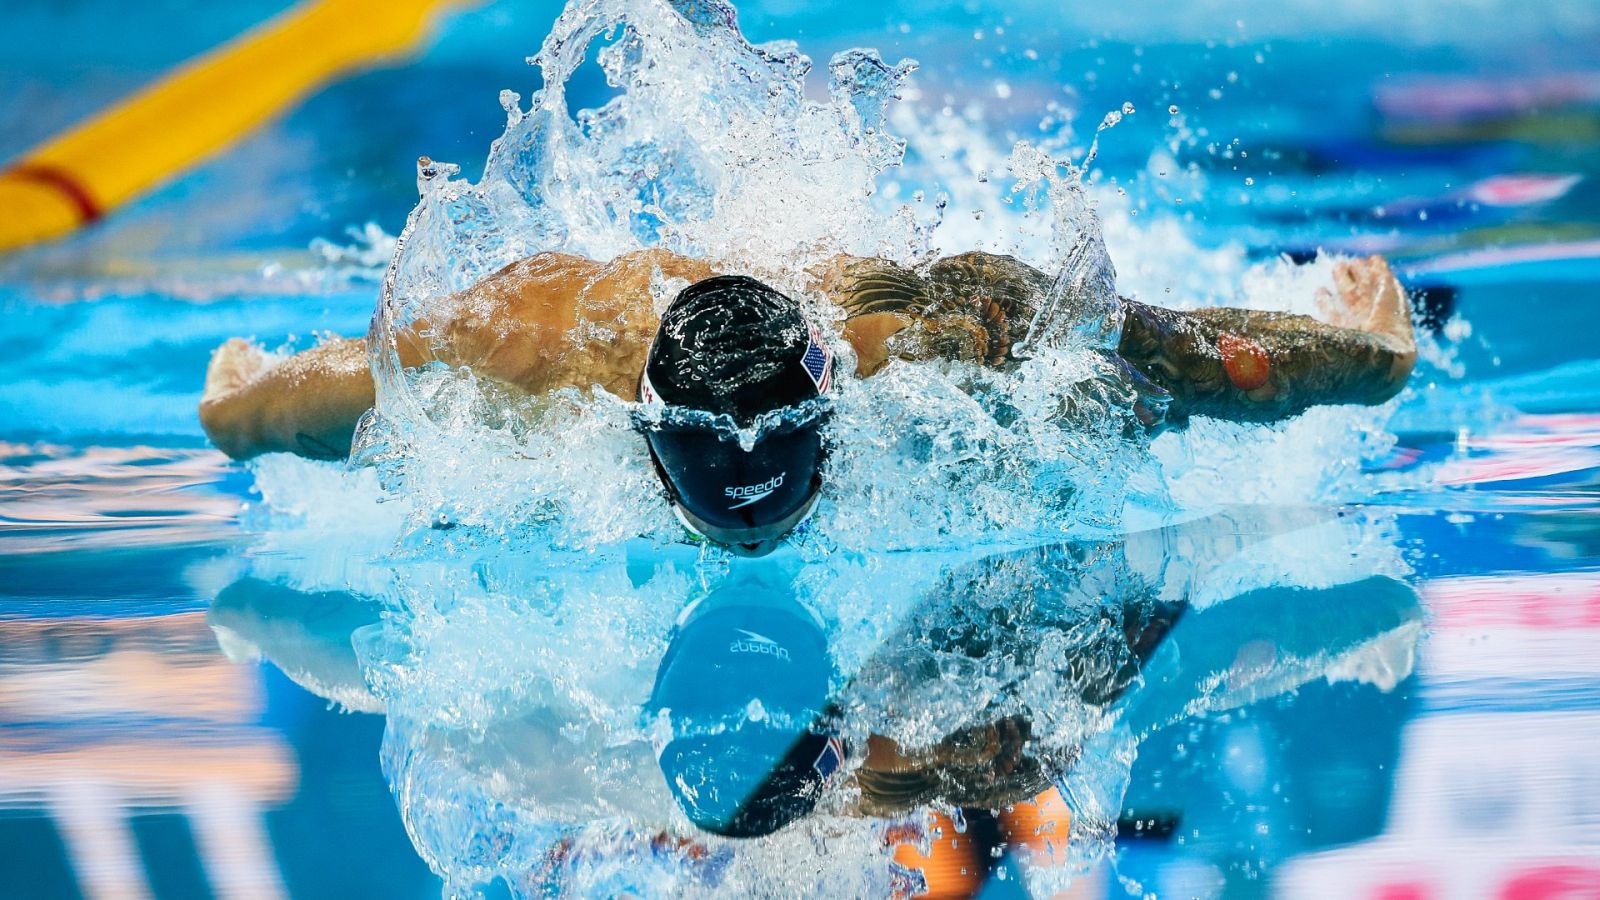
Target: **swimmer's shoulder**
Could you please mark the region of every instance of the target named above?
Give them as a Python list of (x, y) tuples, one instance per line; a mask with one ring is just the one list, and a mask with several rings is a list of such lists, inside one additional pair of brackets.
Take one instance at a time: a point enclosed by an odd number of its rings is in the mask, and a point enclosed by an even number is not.
[(1013, 255), (974, 250), (938, 259), (927, 266), (926, 277), (946, 295), (981, 296), (1013, 308), (1032, 307), (1049, 291), (1053, 278)]
[(927, 310), (932, 302), (957, 295), (990, 297), (1015, 306), (1031, 306), (1051, 285), (1051, 277), (1015, 256), (976, 250), (905, 264), (878, 257), (865, 257), (841, 254), (811, 271), (812, 279), (849, 314), (890, 311), (913, 312)]
[(679, 278), (694, 282), (717, 274), (716, 268), (708, 262), (659, 248), (626, 252), (604, 262), (577, 254), (559, 251), (541, 251), (507, 265), (480, 282), (479, 290), (498, 290), (522, 293), (564, 286), (576, 289), (594, 284), (644, 281), (659, 272), (665, 278)]
[(927, 305), (929, 297), (928, 285), (916, 268), (902, 265), (888, 259), (840, 254), (808, 272), (813, 282), (849, 319), (872, 315), (916, 315)]
[(661, 248), (653, 248), (623, 253), (602, 266), (603, 274), (632, 279), (643, 278), (647, 280), (657, 273), (668, 279), (680, 279), (693, 283), (721, 274), (720, 268), (707, 260), (691, 257)]

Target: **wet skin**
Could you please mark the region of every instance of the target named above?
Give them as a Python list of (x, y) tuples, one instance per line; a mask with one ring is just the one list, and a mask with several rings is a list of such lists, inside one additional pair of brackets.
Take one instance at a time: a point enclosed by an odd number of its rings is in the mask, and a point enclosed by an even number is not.
[[(1227, 308), (1182, 312), (1125, 300), (1117, 360), (1140, 397), (1134, 411), (1151, 431), (1196, 415), (1262, 423), (1289, 418), (1316, 404), (1380, 404), (1403, 389), (1415, 360), (1410, 308), (1404, 292), (1380, 256), (1338, 264), (1334, 291), (1321, 295), (1323, 318)], [(710, 264), (655, 249), (623, 255), (605, 264), (569, 254), (544, 253), (513, 264), (438, 305), (434, 321), (416, 321), (396, 338), (400, 362), (407, 368), (439, 361), (534, 395), (566, 387), (603, 390), (632, 400), (657, 322), (650, 286), (655, 279), (701, 280), (721, 272)], [(893, 361), (948, 360), (1006, 369), (1020, 361), (1016, 353), (1054, 279), (1012, 257), (972, 252), (911, 268), (875, 258), (840, 257), (810, 277), (812, 288), (837, 307), (839, 334), (855, 353), (857, 377), (870, 377)], [(199, 410), (202, 425), (215, 445), (234, 459), (281, 451), (316, 458), (341, 458), (348, 453), (355, 424), (376, 402), (366, 339), (336, 339), (277, 363), (248, 341), (233, 338), (213, 353)]]

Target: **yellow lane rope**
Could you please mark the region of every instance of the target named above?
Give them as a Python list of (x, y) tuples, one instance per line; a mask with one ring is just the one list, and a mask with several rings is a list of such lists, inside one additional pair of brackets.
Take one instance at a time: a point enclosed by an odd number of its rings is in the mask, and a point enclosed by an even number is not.
[(0, 174), (0, 252), (65, 235), (219, 152), (338, 75), (367, 62), (400, 55), (421, 41), (435, 13), (462, 0), (315, 0), (295, 8), (211, 52), (186, 63), (156, 83), (25, 155)]

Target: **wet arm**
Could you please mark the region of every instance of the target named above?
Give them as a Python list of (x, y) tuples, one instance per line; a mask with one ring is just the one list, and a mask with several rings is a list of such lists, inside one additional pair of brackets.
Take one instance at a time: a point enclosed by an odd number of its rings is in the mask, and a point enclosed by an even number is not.
[(1381, 256), (1338, 263), (1334, 273), (1337, 292), (1320, 291), (1319, 302), (1332, 324), (1301, 315), (1223, 308), (1182, 312), (1126, 301), (1119, 355), (1173, 395), (1172, 412), (1178, 415), (1201, 415), (1238, 421), (1269, 422), (1291, 417), (1317, 404), (1381, 404), (1404, 388), (1416, 358), (1410, 307), (1404, 291)]
[[(409, 369), (435, 360), (469, 368), (482, 377), (534, 394), (561, 387), (601, 385), (617, 395), (631, 397), (656, 321), (650, 302), (650, 283), (657, 273), (694, 282), (714, 273), (705, 263), (658, 250), (625, 254), (605, 265), (570, 254), (542, 253), (510, 265), (433, 308), (444, 317), (439, 326), (418, 319), (398, 335), (400, 364)], [(356, 423), (376, 402), (365, 339), (336, 340), (276, 363), (248, 342), (235, 339), (214, 353), (200, 407), (201, 422), (212, 442), (230, 456), (241, 459), (268, 452), (290, 452), (318, 459), (347, 456)]]
[[(317, 459), (340, 459), (348, 455), (357, 422), (376, 402), (366, 339), (336, 339), (277, 363), (249, 342), (234, 338), (213, 354), (200, 407), (200, 422), (216, 447), (237, 460), (272, 452), (288, 452)], [(546, 298), (549, 279), (569, 272), (588, 274), (574, 263), (595, 264), (573, 257), (543, 254), (505, 268), (440, 306), (465, 311), (450, 318), (442, 329), (419, 319), (401, 333), (398, 345), (402, 367), (416, 367), (438, 358), (511, 382), (532, 377), (539, 348), (525, 345), (539, 338), (538, 317), (564, 313), (571, 319), (571, 297)], [(542, 279), (528, 276), (530, 268), (545, 273)]]
[(348, 454), (356, 422), (375, 402), (365, 339), (336, 339), (273, 365), (258, 347), (236, 338), (220, 347), (213, 356), (199, 410), (201, 424), (214, 444), (231, 458), (242, 459), (269, 452), (289, 452), (313, 458), (338, 459)]
[(1404, 387), (1415, 358), (1415, 346), (1388, 336), (1326, 324), (1306, 316), (1226, 308), (1180, 312), (1130, 301), (1125, 304), (1125, 320), (1118, 354), (1173, 396), (1170, 414), (1179, 417), (1197, 415), (1249, 422), (1271, 422), (1295, 416), (1312, 406), (1328, 404), (1379, 404), (1391, 398)]
[(940, 799), (964, 806), (1002, 806), (1032, 797), (1048, 785), (1048, 776), (1042, 772), (1038, 761), (1024, 754), (1031, 735), (1031, 723), (1019, 716), (1007, 716), (990, 723), (966, 728), (944, 738), (933, 747), (918, 750), (903, 747), (889, 738), (874, 734), (867, 739), (867, 754), (855, 776), (861, 792), (856, 811), (866, 816), (899, 815)]

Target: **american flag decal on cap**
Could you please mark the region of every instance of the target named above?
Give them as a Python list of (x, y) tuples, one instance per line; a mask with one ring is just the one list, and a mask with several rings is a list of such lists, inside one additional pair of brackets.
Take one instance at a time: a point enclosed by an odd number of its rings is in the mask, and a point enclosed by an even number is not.
[(639, 401), (643, 404), (653, 406), (665, 405), (654, 388), (648, 377), (647, 371), (641, 371), (641, 376), (639, 388)]
[(838, 737), (830, 737), (817, 758), (812, 764), (812, 768), (825, 780), (832, 776), (835, 771), (837, 771), (843, 760), (843, 746)]
[(816, 386), (819, 394), (826, 394), (831, 385), (832, 363), (832, 355), (815, 324), (808, 323), (809, 338), (808, 347), (802, 360), (802, 364), (810, 378)]

